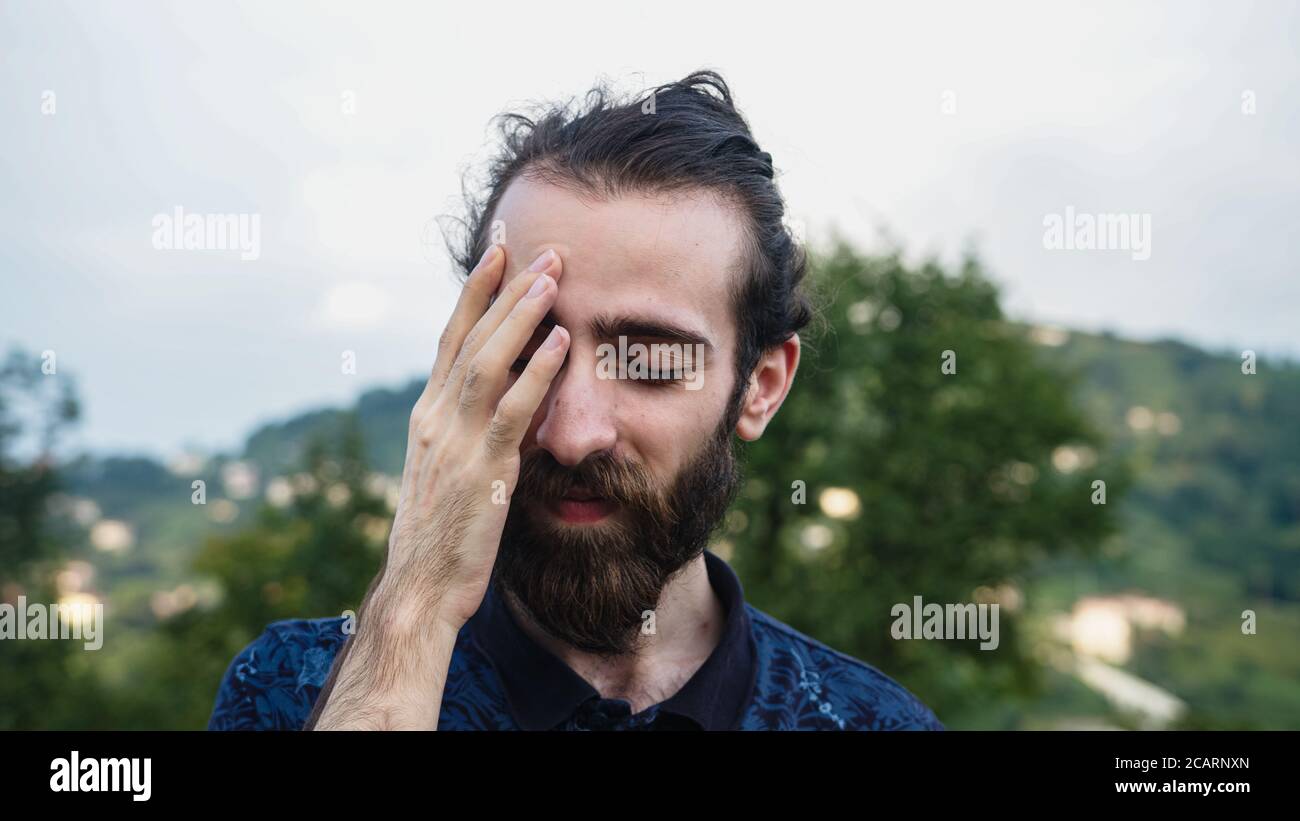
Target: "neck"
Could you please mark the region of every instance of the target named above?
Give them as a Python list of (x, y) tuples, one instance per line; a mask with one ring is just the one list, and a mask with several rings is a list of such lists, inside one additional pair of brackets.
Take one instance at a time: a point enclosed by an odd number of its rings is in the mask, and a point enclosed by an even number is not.
[(703, 664), (721, 640), (725, 625), (725, 610), (709, 582), (705, 560), (702, 553), (680, 570), (665, 586), (655, 611), (655, 633), (640, 636), (641, 642), (635, 651), (621, 656), (605, 658), (578, 650), (546, 633), (508, 596), (505, 601), (521, 627), (533, 640), (556, 656), (597, 690), (602, 698), (628, 700), (635, 714), (674, 695)]

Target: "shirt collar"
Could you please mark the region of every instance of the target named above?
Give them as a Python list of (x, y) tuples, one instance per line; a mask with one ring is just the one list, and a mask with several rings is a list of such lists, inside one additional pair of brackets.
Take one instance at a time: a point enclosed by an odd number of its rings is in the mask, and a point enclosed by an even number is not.
[[(548, 650), (535, 642), (520, 626), (491, 583), (481, 605), (468, 624), (475, 641), (492, 662), (502, 682), (516, 723), (527, 730), (551, 730), (562, 724), (587, 701), (600, 698), (598, 691)], [(722, 638), (708, 658), (679, 691), (659, 705), (659, 710), (688, 718), (704, 730), (728, 730), (738, 726), (753, 689), (757, 668), (750, 623), (738, 577), (725, 561), (706, 550), (704, 555), (709, 582), (727, 614)]]

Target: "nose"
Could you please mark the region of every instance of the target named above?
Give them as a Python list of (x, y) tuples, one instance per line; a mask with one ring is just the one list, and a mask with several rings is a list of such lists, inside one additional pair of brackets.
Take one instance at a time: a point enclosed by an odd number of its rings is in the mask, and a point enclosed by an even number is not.
[(592, 454), (613, 448), (617, 440), (614, 407), (614, 385), (611, 380), (603, 380), (598, 377), (595, 359), (575, 356), (577, 352), (570, 350), (569, 361), (553, 381), (543, 404), (544, 417), (536, 431), (536, 444), (549, 452), (559, 463), (569, 467), (576, 466)]

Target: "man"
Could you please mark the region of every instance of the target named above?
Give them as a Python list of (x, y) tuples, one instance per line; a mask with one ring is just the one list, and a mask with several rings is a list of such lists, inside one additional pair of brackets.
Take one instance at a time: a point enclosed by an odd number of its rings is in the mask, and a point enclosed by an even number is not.
[(781, 222), (784, 210), (769, 155), (759, 149), (720, 75), (703, 71), (657, 89), (646, 100), (616, 101), (597, 88), (580, 111), (555, 106), (534, 120), (511, 114), (504, 119), (502, 155), (492, 164), (486, 199), (471, 204), (465, 246), (452, 254), (469, 277), (441, 339), (430, 379), (411, 416), (402, 487), (384, 565), (371, 585), (350, 636), (341, 617), (277, 622), (234, 659), (219, 690), (211, 729), (943, 729), (930, 710), (881, 672), (797, 632), (747, 604), (734, 572), (705, 546), (740, 485), (731, 438), (758, 439), (791, 388), (800, 355), (799, 331), (813, 314), (802, 291), (805, 257)]

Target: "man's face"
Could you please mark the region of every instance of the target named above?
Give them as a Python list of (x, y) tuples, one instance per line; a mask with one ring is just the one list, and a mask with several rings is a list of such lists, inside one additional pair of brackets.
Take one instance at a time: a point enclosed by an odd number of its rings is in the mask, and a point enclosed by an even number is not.
[[(504, 226), (508, 283), (548, 247), (561, 255), (563, 274), (551, 318), (572, 335), (567, 360), (534, 418), (521, 447), (522, 469), (501, 543), (496, 580), (551, 635), (590, 653), (615, 654), (633, 651), (645, 611), (654, 609), (669, 577), (701, 552), (740, 483), (731, 450), (733, 420), (726, 412), (734, 382), (735, 328), (730, 291), (743, 228), (732, 209), (704, 193), (667, 199), (638, 193), (602, 202), (548, 184), (519, 178), (506, 190), (494, 216)], [(636, 378), (637, 342), (646, 347), (640, 364), (659, 363), (656, 379)], [(550, 330), (543, 326), (521, 355), (526, 360)], [(668, 373), (670, 363), (688, 367)]]

